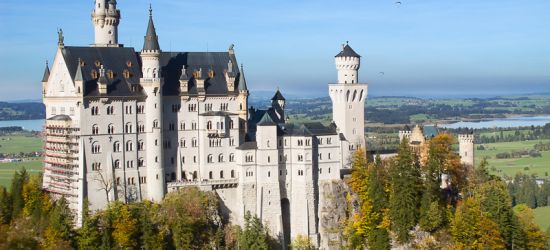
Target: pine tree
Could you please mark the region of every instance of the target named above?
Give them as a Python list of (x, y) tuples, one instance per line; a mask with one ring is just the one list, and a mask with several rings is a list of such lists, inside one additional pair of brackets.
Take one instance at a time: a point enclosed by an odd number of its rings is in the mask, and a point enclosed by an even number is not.
[(408, 145), (408, 142), (405, 138), (400, 145), (397, 156), (390, 166), (390, 186), (389, 213), (391, 221), (391, 229), (397, 236), (397, 241), (401, 243), (405, 243), (409, 241), (410, 237), (409, 232), (416, 224), (418, 219), (418, 200), (420, 184), (420, 177), (418, 163)]
[(14, 173), (14, 177), (12, 180), (11, 191), (12, 209), (12, 218), (17, 218), (22, 211), (24, 206), (23, 190), (23, 186), (28, 182), (29, 176), (25, 168), (23, 168), (23, 169)]
[(77, 237), (77, 241), (78, 249), (98, 249), (101, 245), (101, 236), (99, 224), (99, 220), (98, 216), (92, 215), (89, 209), (89, 203), (87, 199), (84, 202), (82, 216), (82, 227), (78, 231)]
[(12, 207), (11, 195), (10, 194), (4, 187), (0, 187), (0, 225), (3, 224), (7, 224), (11, 221)]
[(270, 243), (269, 236), (266, 230), (263, 226), (259, 218), (251, 215), (249, 211), (247, 211), (244, 218), (245, 220), (245, 224), (244, 228), (239, 236), (239, 249), (246, 250), (266, 250), (270, 249)]
[(69, 208), (67, 202), (63, 197), (57, 201), (52, 209), (48, 215), (49, 220), (48, 225), (44, 234), (44, 239), (41, 243), (42, 247), (46, 249), (59, 249), (72, 248), (74, 235), (72, 222), (73, 221), (72, 213)]
[(130, 210), (128, 205), (116, 202), (110, 205), (114, 215), (113, 224), (113, 229), (112, 236), (114, 240), (115, 246), (120, 249), (133, 249), (137, 247), (138, 239), (138, 221), (134, 217)]
[(522, 246), (523, 245), (528, 249), (544, 249), (547, 244), (547, 239), (544, 233), (540, 228), (534, 221), (534, 211), (525, 204), (521, 204), (514, 207), (514, 212), (518, 219), (518, 228), (521, 232), (520, 236), (523, 236), (523, 239), (517, 239), (519, 240), (523, 240)]

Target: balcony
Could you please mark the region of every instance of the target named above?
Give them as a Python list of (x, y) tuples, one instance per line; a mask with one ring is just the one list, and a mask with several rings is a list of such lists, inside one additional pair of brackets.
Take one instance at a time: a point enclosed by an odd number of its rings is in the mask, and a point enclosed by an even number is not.
[(167, 183), (169, 193), (170, 192), (177, 191), (178, 189), (188, 187), (197, 187), (202, 190), (211, 190), (220, 189), (233, 188), (238, 186), (239, 178), (233, 178), (231, 179), (204, 180), (200, 181), (197, 180), (193, 181), (183, 181), (171, 182)]

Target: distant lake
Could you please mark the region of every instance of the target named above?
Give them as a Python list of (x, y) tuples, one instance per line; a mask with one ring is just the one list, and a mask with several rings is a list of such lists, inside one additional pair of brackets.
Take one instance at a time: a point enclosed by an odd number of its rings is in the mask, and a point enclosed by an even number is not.
[(4, 121), (0, 121), (0, 128), (3, 127), (13, 127), (18, 126), (16, 127), (21, 127), (25, 130), (36, 131), (42, 131), (43, 129), (44, 121), (46, 120), (41, 119), (39, 120), (18, 120)]
[(503, 128), (519, 127), (528, 126), (543, 126), (548, 123), (550, 123), (550, 116), (537, 116), (535, 117), (517, 117), (498, 119), (488, 121), (472, 122), (460, 122), (449, 124), (444, 124), (438, 125), (441, 127), (454, 129), (459, 128), (469, 128), (473, 129), (492, 128), (498, 127)]

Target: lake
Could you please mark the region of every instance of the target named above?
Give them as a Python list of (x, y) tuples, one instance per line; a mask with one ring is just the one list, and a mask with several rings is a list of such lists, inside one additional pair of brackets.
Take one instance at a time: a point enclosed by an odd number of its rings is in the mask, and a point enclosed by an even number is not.
[(0, 121), (0, 128), (3, 127), (12, 127), (16, 126), (21, 127), (25, 130), (40, 131), (44, 130), (43, 129), (44, 121), (46, 120), (41, 119), (39, 120), (18, 120), (4, 121)]
[(502, 128), (506, 128), (528, 126), (543, 126), (548, 123), (550, 123), (550, 116), (537, 116), (535, 117), (517, 117), (498, 119), (486, 121), (474, 122), (460, 122), (449, 124), (440, 124), (439, 127), (455, 129), (458, 128), (465, 128), (465, 127), (473, 129), (492, 128), (498, 127)]

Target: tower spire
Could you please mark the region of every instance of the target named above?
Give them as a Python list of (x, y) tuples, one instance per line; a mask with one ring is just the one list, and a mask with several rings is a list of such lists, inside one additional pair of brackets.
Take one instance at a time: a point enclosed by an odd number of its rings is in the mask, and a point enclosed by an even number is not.
[(149, 11), (149, 21), (147, 31), (145, 37), (143, 51), (160, 51), (160, 45), (159, 47), (158, 37), (156, 33), (156, 31), (153, 20), (152, 11), (152, 7), (150, 4)]
[(242, 63), (239, 76), (238, 89), (240, 91), (248, 91), (245, 77), (244, 73), (244, 69)]
[(46, 61), (46, 65), (43, 77), (42, 82), (48, 82), (50, 74), (50, 70), (49, 68), (48, 61)]

